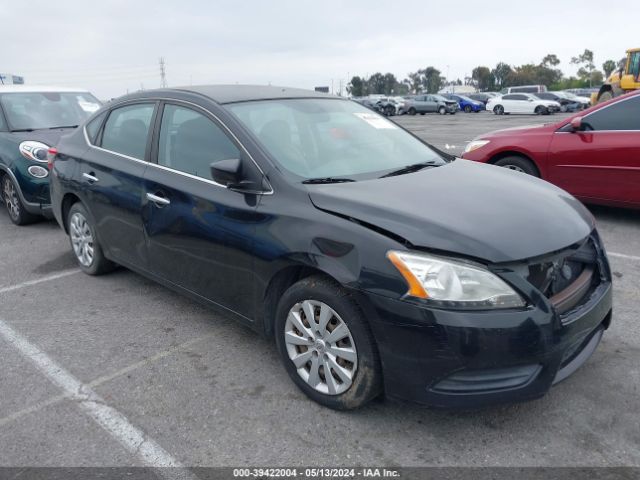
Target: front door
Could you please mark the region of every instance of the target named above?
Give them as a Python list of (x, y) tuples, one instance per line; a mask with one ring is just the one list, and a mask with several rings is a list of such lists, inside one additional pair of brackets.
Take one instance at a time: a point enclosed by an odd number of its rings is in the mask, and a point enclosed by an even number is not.
[(549, 152), (549, 175), (550, 181), (573, 194), (580, 197), (627, 202), (640, 204), (640, 96), (634, 96), (625, 100), (614, 103), (587, 115), (583, 119), (584, 131), (570, 132), (568, 128), (564, 128), (554, 134)]
[(199, 296), (250, 318), (254, 317), (253, 304), (254, 282), (252, 252), (255, 234), (257, 195), (237, 192), (215, 183), (210, 177), (210, 165), (214, 161), (241, 157), (239, 147), (224, 133), (223, 128), (203, 111), (182, 105), (168, 103), (163, 106), (162, 118), (158, 132), (156, 164), (151, 164), (145, 174), (145, 190), (143, 216), (150, 270), (154, 274)]

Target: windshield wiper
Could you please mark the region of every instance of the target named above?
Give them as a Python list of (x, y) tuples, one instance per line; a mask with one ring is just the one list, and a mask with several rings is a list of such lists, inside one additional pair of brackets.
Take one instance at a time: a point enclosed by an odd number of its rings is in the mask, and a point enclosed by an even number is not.
[(412, 164), (390, 172), (378, 178), (383, 178), (400, 175), (415, 172), (431, 166), (435, 165), (435, 162), (421, 162), (423, 163)]
[(313, 178), (305, 180), (301, 183), (306, 184), (323, 184), (338, 183), (355, 182), (354, 179), (347, 178), (327, 177), (321, 178)]
[(49, 130), (60, 129), (76, 128), (79, 126), (77, 125), (69, 125), (65, 126), (62, 126), (50, 127)]

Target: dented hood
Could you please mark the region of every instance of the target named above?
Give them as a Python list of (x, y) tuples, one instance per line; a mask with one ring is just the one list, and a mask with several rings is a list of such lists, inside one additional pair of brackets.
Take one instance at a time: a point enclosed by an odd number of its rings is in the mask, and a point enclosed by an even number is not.
[(458, 160), (444, 166), (431, 168), (414, 173), (360, 182), (309, 186), (308, 191), (312, 202), (317, 208), (369, 224), (403, 238), (414, 246), (444, 251), (485, 260), (492, 263), (509, 262), (543, 255), (569, 246), (587, 237), (594, 226), (592, 216), (582, 204), (568, 193), (542, 180), (506, 169), (464, 160)]

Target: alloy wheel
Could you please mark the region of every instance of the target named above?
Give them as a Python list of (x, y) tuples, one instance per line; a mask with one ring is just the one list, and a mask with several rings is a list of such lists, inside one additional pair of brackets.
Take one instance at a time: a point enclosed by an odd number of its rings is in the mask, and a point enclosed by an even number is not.
[(6, 207), (11, 218), (15, 221), (19, 218), (20, 214), (20, 202), (18, 197), (16, 188), (10, 178), (6, 177), (4, 181), (3, 190), (3, 196), (5, 203)]
[(358, 359), (354, 341), (348, 327), (335, 310), (325, 303), (314, 300), (305, 300), (296, 304), (290, 309), (285, 323), (284, 336), (287, 354), (295, 366), (298, 374), (307, 384), (320, 393), (331, 395), (339, 395), (348, 390), (352, 384), (358, 365)]
[(73, 249), (77, 259), (84, 267), (90, 267), (94, 259), (94, 242), (92, 233), (87, 220), (81, 213), (75, 212), (71, 217), (69, 225), (70, 225), (70, 233)]

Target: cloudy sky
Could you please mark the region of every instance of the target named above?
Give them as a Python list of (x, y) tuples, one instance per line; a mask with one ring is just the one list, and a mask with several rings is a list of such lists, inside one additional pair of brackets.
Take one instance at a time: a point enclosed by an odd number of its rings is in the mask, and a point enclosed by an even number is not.
[(104, 99), (142, 88), (160, 87), (159, 57), (165, 57), (168, 85), (227, 83), (268, 83), (309, 88), (320, 85), (334, 86), (334, 91), (351, 76), (391, 71), (401, 80), (411, 71), (433, 65), (451, 78), (462, 78), (478, 65), (494, 66), (499, 61), (515, 64), (537, 62), (548, 53), (556, 53), (566, 74), (576, 71), (569, 59), (588, 48), (594, 51), (597, 68), (607, 59), (622, 59), (625, 49), (639, 46), (636, 27), (640, 9), (636, 2), (609, 2), (604, 9), (601, 1), (539, 0), (526, 2), (506, 1), (412, 1), (397, 2), (313, 0), (126, 0), (0, 0), (0, 71), (24, 76), (28, 83), (86, 87)]

